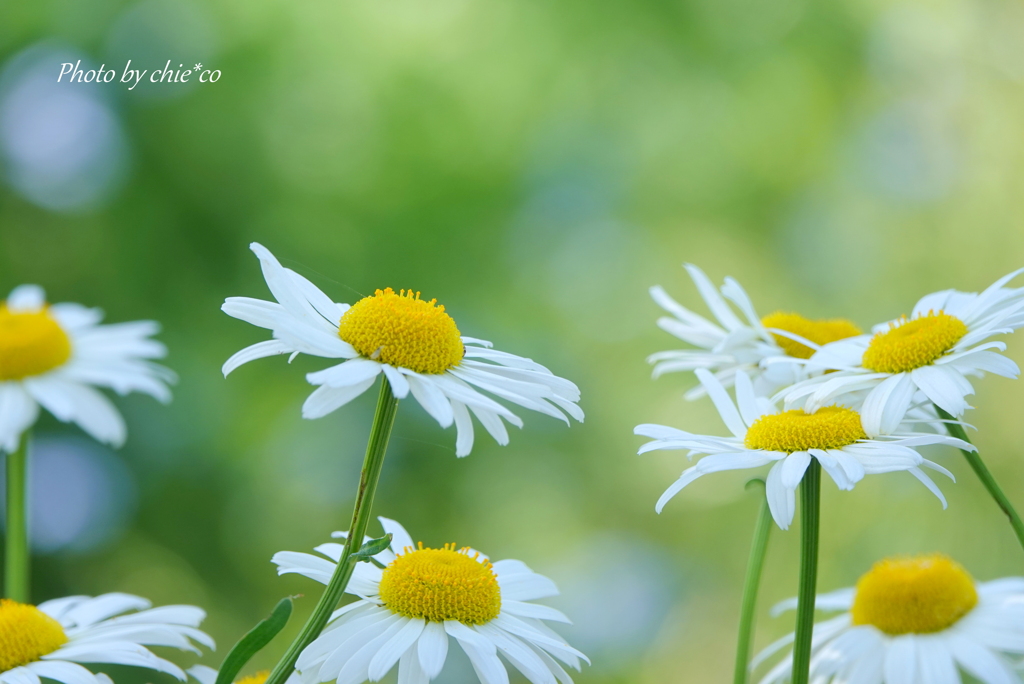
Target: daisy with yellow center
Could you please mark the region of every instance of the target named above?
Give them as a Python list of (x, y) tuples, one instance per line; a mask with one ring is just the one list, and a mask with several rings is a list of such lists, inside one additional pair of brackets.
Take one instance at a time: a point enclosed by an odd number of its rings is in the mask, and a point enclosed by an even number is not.
[(504, 421), (521, 428), (522, 420), (506, 407), (479, 390), (518, 405), (569, 422), (566, 414), (582, 422), (583, 414), (577, 405), (580, 394), (575, 384), (552, 374), (547, 368), (528, 359), (493, 349), (490, 342), (464, 336), (443, 306), (410, 290), (381, 289), (351, 305), (336, 303), (305, 278), (286, 268), (264, 247), (254, 242), (251, 247), (260, 260), (266, 281), (277, 302), (238, 297), (228, 298), (222, 309), (231, 316), (272, 331), (273, 339), (247, 347), (231, 357), (223, 366), (225, 375), (248, 361), (278, 354), (306, 354), (346, 360), (341, 364), (307, 375), (308, 381), (317, 387), (302, 407), (304, 418), (318, 418), (338, 409), (373, 386), (379, 374), (384, 375), (399, 400), (411, 394), (442, 427), (457, 426), (456, 455), (469, 455), (475, 438), (471, 413), (501, 445), (509, 443)]
[[(559, 661), (578, 670), (584, 657), (542, 621), (570, 622), (560, 611), (530, 601), (559, 594), (553, 582), (515, 560), (492, 561), (477, 551), (450, 543), (436, 549), (415, 543), (399, 522), (379, 517), (385, 531), (394, 535), (390, 547), (374, 557), (380, 567), (369, 563), (357, 563), (347, 590), (359, 599), (337, 610), (323, 633), (303, 651), (296, 664), (301, 682), (351, 684), (381, 680), (397, 663), (399, 683), (425, 684), (441, 674), (451, 638), (466, 652), (482, 684), (508, 683), (509, 679), (499, 653), (533, 684), (572, 683)], [(315, 548), (323, 557), (294, 552), (280, 552), (273, 557), (279, 574), (297, 573), (326, 584), (333, 573), (344, 547), (330, 542)]]
[(40, 405), (62, 421), (75, 423), (97, 440), (116, 446), (124, 442), (126, 431), (123, 418), (110, 401), (96, 387), (110, 388), (122, 395), (136, 391), (146, 393), (164, 402), (171, 400), (167, 383), (174, 378), (168, 370), (149, 361), (166, 355), (165, 345), (149, 338), (160, 329), (155, 322), (145, 321), (101, 326), (102, 311), (71, 303), (47, 304), (43, 289), (32, 284), (16, 287), (0, 305), (0, 452), (12, 453), (18, 448), (20, 436), (36, 422)]
[[(721, 289), (715, 287), (703, 271), (691, 264), (684, 264), (685, 268), (714, 317), (714, 322), (680, 305), (659, 286), (652, 287), (650, 293), (655, 302), (669, 314), (658, 319), (657, 324), (663, 330), (696, 348), (658, 352), (648, 357), (648, 362), (654, 364), (653, 374), (655, 378), (665, 373), (701, 369), (712, 371), (724, 386), (731, 387), (737, 371), (745, 372), (752, 380), (758, 395), (766, 396), (809, 376), (807, 367), (798, 364), (769, 362), (780, 359), (807, 359), (825, 344), (859, 335), (861, 330), (845, 319), (813, 320), (796, 313), (779, 311), (759, 318), (748, 295), (735, 279), (727, 278)], [(685, 395), (688, 400), (704, 396), (704, 388), (699, 385)]]
[(197, 627), (206, 615), (201, 609), (190, 606), (167, 606), (153, 609), (147, 600), (127, 594), (110, 593), (93, 598), (80, 596), (52, 600), (35, 606), (0, 598), (0, 684), (40, 684), (40, 677), (68, 684), (97, 684), (110, 681), (90, 672), (80, 663), (130, 665), (170, 674), (182, 681), (186, 678), (183, 670), (173, 663), (152, 653), (146, 646), (162, 646), (200, 653), (194, 642), (214, 649), (214, 641)]
[(800, 405), (809, 410), (841, 400), (861, 405), (865, 428), (870, 436), (893, 432), (913, 406), (930, 402), (958, 419), (969, 408), (965, 397), (974, 393), (970, 378), (990, 373), (1015, 379), (1020, 371), (1014, 362), (998, 353), (1005, 350), (1005, 343), (991, 339), (1024, 326), (1024, 288), (1006, 288), (1006, 284), (1024, 271), (1020, 269), (1002, 278), (980, 294), (948, 290), (927, 295), (914, 306), (912, 314), (876, 327), (873, 334), (853, 337), (825, 345), (806, 362), (812, 372), (835, 371), (811, 377), (784, 392), (787, 405)]
[(781, 411), (766, 398), (757, 396), (750, 378), (742, 370), (735, 375), (735, 404), (720, 381), (707, 370), (699, 369), (697, 375), (703, 387), (714, 403), (732, 436), (722, 437), (694, 434), (667, 426), (648, 424), (636, 426), (634, 433), (654, 439), (640, 448), (640, 454), (656, 450), (688, 450), (688, 457), (706, 455), (682, 474), (658, 501), (655, 508), (660, 513), (666, 503), (684, 488), (705, 474), (722, 471), (756, 468), (772, 464), (766, 479), (766, 493), (773, 517), (781, 529), (787, 529), (793, 520), (795, 509), (795, 493), (809, 465), (815, 459), (841, 490), (850, 490), (867, 474), (907, 471), (919, 480), (945, 504), (943, 494), (921, 467), (926, 467), (952, 477), (944, 468), (922, 457), (914, 447), (932, 444), (944, 444), (962, 449), (974, 450), (970, 444), (946, 435), (906, 431), (871, 439), (864, 429), (859, 413), (848, 407), (835, 405), (808, 412), (801, 409)]
[[(217, 679), (219, 674), (217, 670), (207, 666), (201, 665), (195, 665), (186, 671), (188, 674), (200, 684), (216, 684)], [(235, 680), (234, 684), (265, 684), (270, 674), (270, 670), (261, 670), (250, 675), (244, 676)], [(299, 684), (300, 681), (297, 674), (293, 673), (286, 681), (290, 684)]]
[[(910, 557), (888, 558), (877, 563), (851, 588), (819, 596), (816, 605), (819, 610), (844, 612), (815, 626), (810, 677), (821, 684), (959, 684), (963, 673), (984, 684), (1022, 684), (1016, 661), (1024, 651), (1024, 578), (1014, 577), (978, 584), (961, 565), (939, 553)], [(788, 682), (793, 665), (789, 656), (763, 678), (761, 684)], [(792, 634), (768, 647), (752, 664), (753, 668), (792, 642)], [(796, 607), (795, 599), (776, 606), (775, 613)]]

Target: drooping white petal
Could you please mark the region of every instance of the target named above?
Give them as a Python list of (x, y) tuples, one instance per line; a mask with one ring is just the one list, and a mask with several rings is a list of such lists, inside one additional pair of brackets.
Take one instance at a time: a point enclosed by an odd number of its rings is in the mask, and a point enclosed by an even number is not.
[(427, 622), (417, 644), (417, 661), (428, 679), (433, 679), (439, 675), (445, 662), (448, 650), (448, 636), (443, 624), (438, 622)]
[(915, 635), (910, 634), (894, 637), (891, 641), (887, 650), (884, 665), (885, 684), (918, 684), (917, 674), (918, 670), (918, 660)]
[[(967, 405), (963, 388), (959, 386), (956, 376), (963, 377), (955, 369), (944, 366), (930, 365), (914, 369), (910, 374), (917, 387), (934, 403), (955, 417), (961, 417), (966, 409)], [(969, 393), (974, 394), (972, 389)]]
[(25, 390), (21, 383), (13, 382), (0, 382), (0, 451), (11, 453), (17, 449), (22, 435), (26, 430), (34, 424), (38, 416), (38, 404)]
[(302, 412), (303, 418), (314, 419), (322, 417), (343, 406), (362, 394), (375, 383), (375, 378), (370, 378), (358, 384), (344, 387), (333, 387), (325, 385), (318, 387), (306, 400), (303, 405)]
[(240, 366), (254, 360), (271, 356), (289, 353), (293, 350), (290, 347), (279, 340), (273, 339), (254, 344), (244, 348), (231, 356), (223, 365), (221, 370), (225, 377)]
[(97, 440), (118, 447), (122, 445), (126, 436), (126, 428), (123, 418), (111, 402), (101, 393), (89, 386), (63, 380), (51, 374), (28, 378), (23, 381), (24, 386), (34, 399), (61, 421), (75, 423)]

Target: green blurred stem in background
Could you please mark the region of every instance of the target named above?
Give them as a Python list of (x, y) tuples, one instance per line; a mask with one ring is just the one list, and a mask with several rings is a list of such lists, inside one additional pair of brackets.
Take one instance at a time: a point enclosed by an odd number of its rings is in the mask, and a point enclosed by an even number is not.
[(27, 518), (27, 464), (30, 435), (27, 430), (21, 437), (18, 448), (6, 456), (6, 508), (4, 596), (20, 603), (28, 603), (30, 591), (29, 587), (30, 555), (28, 541)]
[[(1024, 523), (982, 460), (978, 453), (965, 450), (961, 450), (970, 466), (1000, 508), (1007, 517), (1023, 549), (1024, 547)], [(947, 421), (945, 425), (952, 436), (971, 444), (962, 424), (940, 407), (935, 406), (939, 416)]]
[(801, 537), (801, 557), (797, 615), (793, 660), (792, 684), (808, 684), (816, 595), (820, 513), (820, 490), (821, 468), (817, 459), (812, 458), (800, 485), (802, 522)]
[(382, 383), (362, 469), (351, 522), (344, 548), (335, 571), (317, 605), (301, 631), (266, 680), (265, 684), (282, 684), (294, 670), (295, 664), (300, 654), (321, 632), (339, 603), (355, 566), (349, 555), (360, 548), (369, 522), (372, 505), (397, 410), (398, 403), (386, 378), (382, 375)]
[(750, 654), (754, 631), (756, 601), (772, 523), (772, 518), (765, 493), (765, 484), (763, 480), (755, 479), (747, 482), (746, 489), (756, 488), (763, 497), (756, 523), (744, 582), (734, 674), (734, 684), (747, 684)]

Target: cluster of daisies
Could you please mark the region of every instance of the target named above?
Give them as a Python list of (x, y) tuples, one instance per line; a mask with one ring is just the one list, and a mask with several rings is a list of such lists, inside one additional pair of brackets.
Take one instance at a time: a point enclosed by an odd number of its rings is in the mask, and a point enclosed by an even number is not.
[[(521, 428), (523, 421), (507, 403), (566, 421), (583, 421), (578, 387), (532, 360), (494, 349), (489, 341), (463, 336), (445, 308), (413, 291), (382, 289), (351, 304), (335, 302), (307, 279), (285, 267), (263, 246), (253, 243), (274, 302), (233, 296), (222, 305), (226, 314), (270, 331), (271, 338), (240, 350), (223, 365), (225, 376), (247, 362), (270, 356), (307, 354), (339, 361), (305, 377), (314, 388), (301, 411), (310, 420), (331, 414), (380, 382), (398, 402), (410, 395), (443, 427), (456, 426), (455, 455), (468, 456), (474, 444), (474, 420), (502, 446), (509, 442), (507, 423)], [(534, 601), (558, 594), (554, 583), (518, 560), (492, 560), (482, 552), (448, 543), (433, 548), (414, 541), (399, 523), (380, 517), (388, 547), (355, 563), (344, 591), (355, 599), (334, 611), (325, 627), (300, 653), (287, 680), (293, 684), (377, 682), (397, 667), (399, 684), (427, 684), (441, 673), (452, 640), (464, 651), (482, 684), (508, 684), (510, 665), (535, 684), (572, 684), (566, 668), (578, 669), (586, 658), (547, 625), (568, 620), (561, 612)], [(61, 421), (73, 422), (101, 442), (117, 446), (126, 438), (125, 422), (100, 387), (122, 394), (139, 391), (168, 402), (173, 373), (153, 361), (167, 352), (152, 336), (159, 328), (153, 321), (102, 326), (102, 312), (75, 304), (49, 304), (38, 286), (21, 286), (0, 303), (0, 454), (22, 454), (41, 406)], [(186, 670), (148, 650), (152, 645), (197, 653), (215, 644), (199, 627), (206, 614), (192, 605), (152, 608), (144, 598), (114, 592), (94, 598), (75, 596), (33, 604), (23, 595), (0, 599), (0, 684), (40, 684), (40, 677), (70, 684), (111, 684), (102, 664), (137, 666), (206, 684), (222, 679), (218, 670), (198, 664)], [(320, 555), (281, 551), (272, 558), (280, 573), (298, 573), (327, 586), (338, 574), (345, 547), (332, 541), (315, 548)], [(244, 678), (238, 684), (263, 684), (271, 674), (264, 671)]]
[[(777, 525), (786, 530), (796, 517), (796, 494), (809, 469), (823, 469), (841, 490), (850, 490), (868, 474), (906, 471), (947, 505), (930, 472), (953, 478), (947, 469), (918, 453), (921, 447), (939, 445), (974, 453), (962, 430), (974, 379), (989, 373), (1014, 378), (1019, 372), (996, 337), (1024, 326), (1024, 289), (1009, 286), (1019, 272), (1009, 274), (981, 293), (943, 291), (923, 297), (908, 316), (881, 324), (867, 334), (848, 320), (813, 320), (782, 311), (760, 318), (744, 289), (730, 278), (719, 289), (695, 266), (686, 267), (715, 320), (693, 313), (657, 287), (650, 294), (667, 313), (657, 324), (690, 347), (650, 356), (655, 375), (692, 370), (698, 382), (685, 397), (712, 400), (729, 435), (705, 435), (663, 425), (641, 424), (634, 432), (651, 439), (640, 451), (681, 450), (695, 460), (657, 501), (657, 511), (702, 475), (728, 470), (765, 469), (766, 503)], [(279, 574), (297, 573), (326, 587), (324, 622), (309, 622), (275, 672), (250, 674), (237, 684), (358, 684), (379, 681), (396, 669), (399, 684), (426, 684), (440, 675), (453, 642), (464, 652), (481, 684), (508, 684), (512, 668), (534, 684), (568, 684), (586, 658), (548, 624), (569, 622), (565, 615), (538, 601), (558, 594), (554, 583), (517, 560), (494, 560), (478, 550), (453, 544), (426, 546), (397, 522), (380, 516), (381, 539), (340, 532), (309, 554), (283, 550), (272, 557)], [(385, 288), (350, 304), (336, 302), (303, 276), (285, 267), (262, 245), (252, 244), (273, 300), (229, 297), (221, 308), (228, 315), (269, 331), (270, 338), (246, 347), (226, 360), (224, 375), (257, 358), (304, 353), (337, 361), (305, 376), (313, 389), (301, 409), (307, 419), (327, 417), (379, 383), (382, 397), (398, 402), (411, 396), (442, 428), (455, 427), (455, 454), (466, 457), (474, 446), (476, 423), (502, 446), (509, 442), (508, 425), (522, 427), (523, 421), (510, 405), (562, 420), (583, 421), (577, 386), (530, 359), (497, 350), (485, 340), (464, 336), (445, 308), (413, 291)], [(765, 684), (799, 681), (820, 684), (957, 684), (965, 674), (985, 684), (1021, 684), (1024, 653), (1024, 577), (977, 583), (959, 563), (939, 554), (881, 560), (851, 588), (816, 596), (816, 608), (840, 614), (814, 626), (806, 672), (798, 672), (793, 651), (783, 656), (761, 680)], [(146, 393), (166, 403), (175, 375), (154, 361), (166, 352), (151, 321), (104, 325), (102, 312), (75, 304), (48, 304), (42, 288), (21, 285), (0, 304), (0, 454), (24, 457), (29, 434), (41, 408), (115, 447), (126, 439), (125, 421), (101, 389)], [(205, 684), (229, 683), (238, 672), (195, 665), (187, 670), (149, 650), (156, 646), (200, 654), (215, 643), (199, 627), (206, 614), (194, 606), (153, 607), (144, 598), (120, 593), (60, 598), (33, 605), (26, 591), (0, 599), (0, 684), (40, 684), (42, 678), (72, 684), (112, 684), (103, 664), (136, 666)], [(750, 663), (751, 670), (799, 642), (792, 634), (772, 645)], [(352, 597), (339, 608), (331, 597), (345, 593)], [(350, 555), (357, 541), (372, 552)], [(8, 547), (7, 568), (20, 560)], [(799, 607), (795, 600), (779, 605), (777, 611)]]
[[(946, 504), (945, 498), (927, 470), (953, 478), (949, 471), (918, 453), (921, 446), (946, 445), (971, 453), (975, 447), (961, 438), (973, 380), (989, 373), (1015, 379), (1020, 373), (1015, 363), (1001, 354), (1006, 345), (995, 338), (1024, 326), (1024, 288), (1009, 285), (1024, 269), (1006, 275), (979, 294), (947, 290), (922, 297), (908, 315), (877, 325), (867, 334), (847, 319), (811, 320), (790, 311), (759, 317), (746, 291), (731, 277), (718, 289), (697, 266), (685, 266), (714, 320), (683, 307), (658, 286), (650, 291), (655, 302), (666, 312), (657, 325), (690, 347), (651, 355), (655, 375), (692, 370), (699, 384), (684, 395), (691, 400), (709, 396), (730, 435), (705, 435), (654, 423), (636, 426), (635, 433), (651, 439), (639, 451), (684, 450), (689, 461), (699, 457), (658, 499), (657, 510), (703, 475), (727, 470), (765, 469), (766, 501), (777, 526), (787, 529), (795, 517), (797, 491), (810, 465), (817, 462), (841, 490), (850, 490), (868, 474), (906, 471)], [(816, 597), (817, 610), (841, 611), (841, 615), (814, 626), (809, 669), (798, 680), (824, 684), (956, 684), (964, 673), (985, 684), (1020, 684), (1024, 639), (1024, 577), (976, 583), (962, 566), (940, 554), (882, 560), (861, 578), (856, 587)], [(762, 679), (763, 684), (789, 681), (795, 677), (792, 652)], [(751, 670), (794, 642), (793, 634), (769, 647), (751, 663)], [(796, 607), (796, 599), (778, 608)]]

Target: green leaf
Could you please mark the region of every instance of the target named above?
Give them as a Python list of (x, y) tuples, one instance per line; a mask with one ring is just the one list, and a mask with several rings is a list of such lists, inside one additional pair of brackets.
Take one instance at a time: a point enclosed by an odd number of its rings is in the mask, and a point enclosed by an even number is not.
[(351, 553), (350, 558), (355, 562), (363, 561), (372, 562), (376, 562), (372, 557), (389, 548), (393, 537), (392, 533), (389, 533), (380, 538), (371, 540), (363, 544), (361, 548), (355, 552)]
[(286, 625), (291, 615), (293, 606), (291, 597), (286, 597), (277, 604), (269, 617), (263, 620), (238, 641), (226, 657), (221, 667), (215, 684), (232, 684), (238, 674), (254, 655), (266, 646)]

